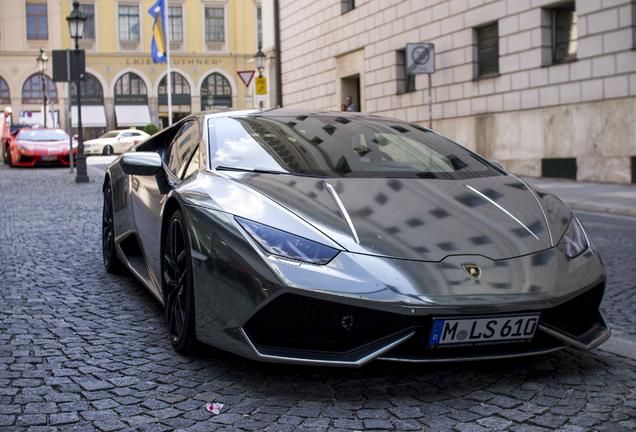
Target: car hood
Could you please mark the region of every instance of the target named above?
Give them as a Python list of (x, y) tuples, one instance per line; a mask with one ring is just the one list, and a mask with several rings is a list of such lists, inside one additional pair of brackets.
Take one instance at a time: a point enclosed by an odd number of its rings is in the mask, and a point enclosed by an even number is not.
[[(464, 180), (336, 178), (330, 179), (270, 174), (234, 173), (228, 175), (263, 194), (306, 221), (349, 251), (371, 255), (426, 261), (440, 261), (451, 255), (480, 255), (494, 260), (498, 260), (526, 255), (552, 247), (561, 235), (569, 220), (570, 210), (554, 197), (536, 194), (514, 176), (502, 176)], [(553, 215), (543, 211), (545, 200), (550, 200)], [(549, 225), (556, 225), (552, 233)]]
[(18, 145), (27, 148), (30, 153), (37, 155), (54, 155), (61, 154), (69, 152), (69, 142), (67, 141), (15, 141), (15, 145)]

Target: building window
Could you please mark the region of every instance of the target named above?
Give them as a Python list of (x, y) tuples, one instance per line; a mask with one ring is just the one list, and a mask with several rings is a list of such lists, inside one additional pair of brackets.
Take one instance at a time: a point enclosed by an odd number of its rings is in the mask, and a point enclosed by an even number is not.
[(262, 48), (262, 9), (261, 7), (257, 7), (257, 45), (259, 49)]
[(34, 4), (26, 3), (27, 15), (27, 39), (44, 40), (48, 39), (47, 14), (47, 4)]
[(182, 42), (183, 40), (182, 10), (181, 6), (169, 6), (169, 40), (172, 42)]
[(84, 27), (84, 34), (82, 39), (95, 40), (95, 25), (94, 8), (94, 4), (79, 4), (79, 11), (87, 17)]
[[(103, 105), (103, 89), (99, 80), (91, 74), (85, 73), (81, 81), (81, 101), (82, 105)], [(71, 81), (71, 90), (72, 104), (77, 106), (77, 98), (76, 83)]]
[[(186, 79), (180, 74), (175, 72), (171, 72), (172, 102), (173, 105), (190, 105), (191, 101), (190, 93), (191, 95), (190, 87)], [(167, 86), (167, 75), (161, 79), (158, 89), (159, 99), (159, 105), (167, 105), (167, 94), (166, 90)]]
[(495, 24), (476, 29), (477, 49), (477, 77), (478, 79), (491, 77), (499, 75), (499, 48), (498, 25), (496, 22)]
[(561, 63), (571, 61), (576, 59), (577, 51), (577, 16), (573, 3), (567, 6), (552, 10), (552, 57), (553, 63)]
[(9, 88), (6, 82), (3, 78), (0, 77), (0, 104), (4, 105), (5, 104), (10, 104), (10, 95)]
[(224, 9), (221, 7), (205, 7), (205, 36), (207, 42), (225, 42), (224, 23)]
[(343, 14), (352, 10), (355, 8), (355, 0), (341, 0), (341, 13)]
[(139, 10), (138, 5), (119, 5), (119, 37), (120, 41), (139, 41)]
[[(22, 104), (41, 104), (43, 100), (42, 83), (42, 73), (36, 73), (27, 79), (23, 85), (22, 94)], [(47, 98), (55, 103), (58, 103), (57, 98), (58, 96), (55, 84), (46, 74), (44, 77)]]
[(216, 73), (212, 73), (203, 81), (201, 89), (201, 109), (204, 110), (229, 107), (232, 107), (232, 94), (231, 87), (227, 79), (220, 74)]
[(144, 81), (137, 75), (133, 73), (126, 73), (119, 78), (115, 86), (115, 104), (131, 104), (136, 105), (143, 104), (147, 104), (147, 90)]
[(396, 53), (396, 65), (397, 69), (396, 73), (397, 79), (397, 94), (407, 93), (416, 91), (415, 84), (415, 75), (409, 74), (406, 68), (405, 54), (405, 50), (397, 50)]

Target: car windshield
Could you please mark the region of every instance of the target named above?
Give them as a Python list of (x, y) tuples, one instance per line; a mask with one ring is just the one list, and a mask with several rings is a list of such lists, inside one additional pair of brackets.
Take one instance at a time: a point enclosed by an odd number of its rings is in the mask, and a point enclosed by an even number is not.
[(18, 134), (16, 139), (23, 141), (61, 141), (68, 140), (69, 138), (68, 134), (64, 131), (60, 129), (22, 129)]
[(113, 138), (117, 137), (120, 132), (116, 131), (117, 132), (108, 132), (99, 137), (100, 138)]
[(503, 175), (502, 171), (484, 159), (450, 140), (420, 126), (395, 120), (375, 118), (357, 118), (334, 116), (263, 116), (248, 117), (222, 117), (211, 119), (209, 123), (211, 166), (220, 170), (241, 170), (327, 177), (358, 177), (462, 179)]

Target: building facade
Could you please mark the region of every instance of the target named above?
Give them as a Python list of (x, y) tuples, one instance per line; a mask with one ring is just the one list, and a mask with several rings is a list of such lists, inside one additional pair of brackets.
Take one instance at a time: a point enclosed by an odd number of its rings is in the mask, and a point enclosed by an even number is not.
[(395, 117), (428, 126), (428, 78), (427, 74), (409, 75), (405, 67), (406, 43), (434, 43), (436, 68), (431, 85), (433, 128), (500, 164), (512, 173), (531, 176), (556, 176), (588, 180), (626, 183), (635, 181), (636, 127), (636, 2), (629, 0), (391, 0), (280, 0), (283, 106), (313, 109), (338, 109), (350, 94), (362, 111)]
[[(86, 137), (91, 138), (107, 130), (144, 126), (151, 122), (161, 127), (168, 125), (167, 70), (165, 63), (153, 64), (150, 54), (154, 18), (147, 12), (156, 0), (80, 0), (80, 11), (88, 17), (84, 37), (78, 42), (86, 54), (86, 73), (82, 82), (82, 122)], [(260, 2), (253, 0), (169, 0), (167, 14), (171, 55), (173, 122), (198, 110), (225, 107), (250, 108), (255, 107), (253, 81), (248, 88), (236, 72), (255, 70), (253, 58), (256, 51), (260, 16)], [(43, 89), (52, 105), (47, 106), (48, 126), (55, 121), (50, 114), (59, 112), (59, 124), (66, 129), (70, 111), (75, 128), (77, 114), (75, 85), (52, 81), (52, 50), (74, 49), (66, 20), (72, 9), (72, 0), (0, 0), (0, 107), (12, 106), (14, 122), (42, 123)], [(43, 78), (35, 61), (42, 46), (49, 59), (48, 66)]]

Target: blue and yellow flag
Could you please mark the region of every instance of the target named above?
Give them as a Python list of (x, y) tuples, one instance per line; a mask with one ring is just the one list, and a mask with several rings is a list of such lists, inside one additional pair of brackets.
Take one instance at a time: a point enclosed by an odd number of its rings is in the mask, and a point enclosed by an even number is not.
[(153, 63), (167, 63), (167, 52), (165, 26), (164, 27), (166, 12), (166, 0), (158, 0), (147, 12), (155, 19), (153, 27), (153, 35), (151, 47), (151, 52)]

